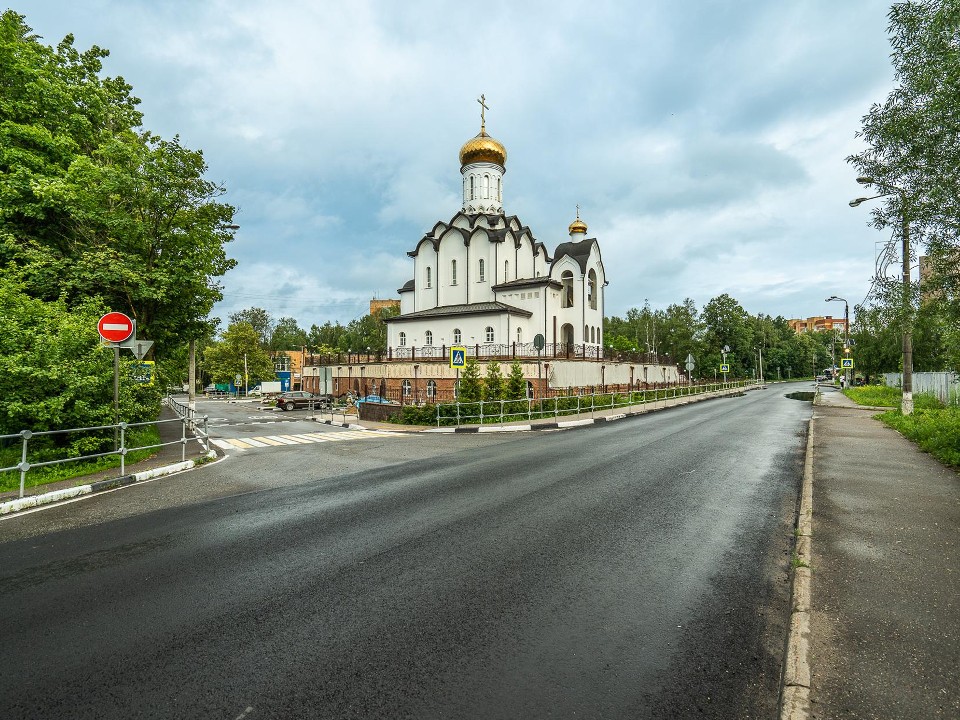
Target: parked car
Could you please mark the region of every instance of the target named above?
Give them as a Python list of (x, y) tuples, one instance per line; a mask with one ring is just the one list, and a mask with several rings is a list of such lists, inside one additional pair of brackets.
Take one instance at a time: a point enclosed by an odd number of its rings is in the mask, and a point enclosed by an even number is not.
[(329, 396), (318, 395), (305, 391), (288, 391), (278, 396), (276, 400), (276, 406), (281, 409), (286, 410), (292, 410), (296, 408), (308, 408), (312, 406), (317, 408), (327, 405), (330, 401)]

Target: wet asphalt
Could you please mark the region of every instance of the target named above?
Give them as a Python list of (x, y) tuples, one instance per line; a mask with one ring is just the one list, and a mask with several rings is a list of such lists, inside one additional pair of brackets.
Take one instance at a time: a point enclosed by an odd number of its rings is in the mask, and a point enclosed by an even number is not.
[(569, 431), (514, 434), (510, 437), (435, 435), (254, 451), (174, 478), (0, 523), (0, 595), (7, 613), (0, 634), (0, 717), (210, 717), (755, 718), (774, 716), (789, 607), (789, 563), (809, 403), (786, 399), (784, 385), (765, 390)]

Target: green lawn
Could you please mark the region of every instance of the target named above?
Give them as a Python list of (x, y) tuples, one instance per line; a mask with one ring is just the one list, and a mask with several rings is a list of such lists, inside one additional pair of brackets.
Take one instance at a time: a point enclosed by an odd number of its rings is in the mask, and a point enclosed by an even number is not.
[(845, 394), (859, 404), (895, 408), (880, 415), (879, 419), (899, 432), (945, 464), (960, 469), (960, 406), (945, 407), (935, 397), (928, 395), (914, 395), (915, 409), (911, 415), (905, 417), (900, 411), (901, 393), (900, 389), (878, 386), (869, 386), (847, 389)]

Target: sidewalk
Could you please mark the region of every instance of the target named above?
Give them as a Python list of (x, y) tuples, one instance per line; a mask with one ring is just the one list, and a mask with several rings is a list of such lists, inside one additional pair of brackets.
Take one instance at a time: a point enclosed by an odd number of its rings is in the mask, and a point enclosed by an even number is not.
[(812, 592), (810, 622), (811, 717), (820, 719), (867, 718), (960, 718), (960, 476), (917, 449), (912, 443), (874, 418), (876, 409), (862, 409), (837, 391), (826, 390), (814, 410), (813, 437)]

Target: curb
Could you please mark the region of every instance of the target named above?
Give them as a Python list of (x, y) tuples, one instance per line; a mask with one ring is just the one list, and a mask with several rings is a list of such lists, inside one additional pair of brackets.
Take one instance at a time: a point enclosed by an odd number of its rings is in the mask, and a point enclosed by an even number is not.
[[(106, 480), (99, 481), (84, 485), (17, 499), (0, 503), (0, 516), (8, 515), (39, 506), (55, 503), (89, 494), (106, 491), (160, 477), (188, 470), (194, 468), (197, 464), (194, 459), (154, 469)], [(204, 457), (211, 459), (217, 459), (217, 453), (212, 450)]]
[(811, 673), (809, 662), (811, 594), (813, 487), (813, 461), (814, 417), (809, 421), (800, 506), (797, 524), (797, 536), (794, 553), (794, 562), (796, 566), (793, 570), (790, 627), (783, 667), (779, 719), (784, 720), (807, 720), (810, 716)]

